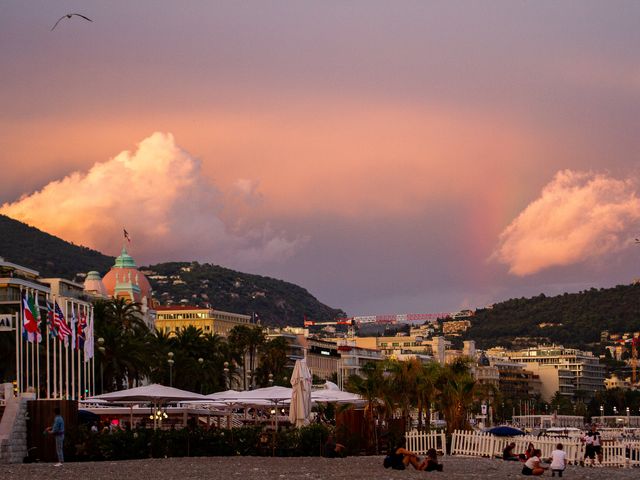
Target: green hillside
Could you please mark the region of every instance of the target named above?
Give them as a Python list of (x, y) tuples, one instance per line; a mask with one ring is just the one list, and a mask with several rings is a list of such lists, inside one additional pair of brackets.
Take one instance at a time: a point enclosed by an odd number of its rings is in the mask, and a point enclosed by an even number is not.
[(343, 311), (331, 308), (321, 303), (305, 289), (294, 284), (268, 277), (243, 273), (215, 265), (193, 263), (163, 263), (141, 268), (149, 278), (156, 296), (164, 305), (170, 302), (177, 305), (181, 302), (193, 305), (210, 305), (215, 309), (251, 315), (255, 313), (264, 325), (295, 325), (302, 326), (304, 315), (315, 320), (330, 320), (345, 315)]
[[(345, 313), (340, 310), (331, 308), (321, 303), (304, 288), (281, 280), (238, 272), (218, 266), (194, 263), (166, 263), (140, 268), (147, 272), (157, 299), (163, 304), (171, 301), (177, 305), (183, 299), (191, 305), (203, 305), (208, 304), (217, 309), (250, 315), (256, 313), (265, 325), (302, 325), (304, 315), (317, 320), (329, 320)], [(44, 277), (61, 277), (73, 279), (78, 275), (95, 269), (104, 275), (113, 265), (115, 259), (85, 247), (75, 245), (4, 215), (0, 215), (0, 256), (6, 260), (38, 271)]]
[(0, 214), (0, 256), (7, 261), (36, 270), (44, 277), (61, 277), (72, 279), (79, 273), (86, 273), (92, 270), (96, 270), (105, 273), (114, 263), (114, 258), (91, 249), (73, 244), (6, 216)]
[(566, 346), (583, 347), (600, 341), (600, 334), (603, 330), (618, 333), (640, 330), (640, 284), (620, 285), (613, 288), (592, 289), (576, 293), (547, 297), (543, 294), (532, 298), (511, 299), (494, 305), (492, 309), (479, 309), (471, 320), (473, 326), (465, 333), (465, 338), (474, 339), (479, 347), (484, 348), (497, 345), (512, 346), (515, 340), (521, 345), (532, 344), (539, 341), (560, 343)]

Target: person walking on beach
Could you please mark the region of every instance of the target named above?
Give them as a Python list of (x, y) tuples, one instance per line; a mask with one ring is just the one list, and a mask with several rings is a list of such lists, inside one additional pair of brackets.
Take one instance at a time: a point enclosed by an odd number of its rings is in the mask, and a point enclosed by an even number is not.
[(64, 459), (63, 449), (64, 437), (64, 420), (61, 415), (60, 408), (56, 407), (54, 411), (55, 416), (53, 424), (51, 427), (47, 428), (47, 431), (53, 435), (55, 440), (56, 450), (58, 461), (54, 466), (62, 466)]
[(602, 463), (603, 456), (602, 453), (601, 440), (601, 436), (600, 432), (598, 432), (595, 424), (592, 424), (591, 431), (586, 434), (592, 438), (593, 453), (597, 456), (599, 463)]
[(563, 472), (566, 467), (566, 454), (563, 450), (563, 446), (562, 443), (558, 443), (555, 450), (552, 451), (551, 462), (550, 467), (552, 474), (550, 475), (554, 478), (557, 472), (559, 477), (563, 477)]

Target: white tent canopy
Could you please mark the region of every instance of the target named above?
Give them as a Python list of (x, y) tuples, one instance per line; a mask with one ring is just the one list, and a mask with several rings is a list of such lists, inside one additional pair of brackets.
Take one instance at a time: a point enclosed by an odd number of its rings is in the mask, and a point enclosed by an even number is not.
[(191, 392), (157, 384), (153, 384), (145, 386), (137, 387), (130, 389), (107, 393), (100, 395), (88, 398), (87, 401), (98, 400), (104, 400), (108, 402), (120, 403), (125, 402), (144, 402), (158, 404), (163, 404), (171, 402), (184, 402), (192, 400), (207, 400), (206, 396)]

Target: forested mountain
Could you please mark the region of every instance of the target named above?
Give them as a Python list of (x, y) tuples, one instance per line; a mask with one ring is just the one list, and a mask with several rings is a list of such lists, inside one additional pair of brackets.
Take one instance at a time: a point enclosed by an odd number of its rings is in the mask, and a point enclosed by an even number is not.
[(601, 332), (605, 330), (614, 333), (640, 331), (640, 284), (631, 285), (619, 285), (613, 288), (592, 289), (576, 293), (547, 297), (543, 294), (532, 298), (511, 299), (494, 305), (492, 309), (479, 309), (471, 320), (472, 326), (465, 334), (465, 338), (472, 339), (482, 348), (498, 345), (510, 346), (516, 343), (522, 344), (542, 342), (554, 342), (569, 346), (580, 347), (599, 342)]
[(76, 274), (96, 270), (104, 273), (114, 264), (114, 258), (82, 246), (78, 246), (6, 216), (0, 214), (0, 256), (7, 261), (33, 269), (39, 272), (42, 277), (63, 277), (73, 280)]
[(251, 315), (255, 313), (264, 325), (293, 325), (302, 326), (304, 316), (316, 320), (330, 320), (345, 314), (340, 310), (331, 308), (321, 303), (305, 289), (297, 285), (273, 278), (239, 272), (215, 265), (196, 263), (179, 263), (174, 262), (153, 265), (141, 268), (148, 277), (157, 298), (164, 304), (168, 302), (175, 304), (182, 302), (192, 305), (210, 305), (217, 309)]
[[(166, 263), (140, 268), (147, 272), (156, 297), (163, 305), (170, 301), (178, 305), (182, 299), (191, 305), (210, 304), (213, 308), (243, 314), (257, 314), (264, 325), (302, 325), (304, 316), (318, 320), (329, 320), (345, 313), (340, 310), (331, 308), (321, 303), (304, 288), (281, 280), (239, 272), (219, 266), (195, 263)], [(62, 277), (74, 280), (78, 274), (84, 274), (95, 269), (103, 275), (113, 266), (115, 259), (85, 247), (75, 245), (4, 215), (0, 215), (0, 256), (6, 260), (38, 271), (42, 277)]]

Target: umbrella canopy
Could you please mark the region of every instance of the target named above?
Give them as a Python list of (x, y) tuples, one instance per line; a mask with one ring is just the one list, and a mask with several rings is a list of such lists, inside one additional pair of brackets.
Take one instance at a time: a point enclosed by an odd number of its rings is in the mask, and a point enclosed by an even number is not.
[(365, 400), (359, 395), (348, 392), (337, 390), (317, 390), (311, 392), (311, 401), (315, 403), (329, 403), (352, 404), (360, 404), (365, 403)]
[(525, 435), (525, 432), (519, 429), (509, 426), (503, 425), (501, 426), (497, 426), (486, 430), (487, 432), (492, 434), (496, 436), (504, 437), (511, 436)]
[(115, 403), (120, 402), (147, 402), (157, 404), (162, 404), (171, 402), (175, 402), (195, 400), (209, 400), (206, 396), (191, 392), (157, 384), (150, 385), (108, 393), (89, 398), (90, 401), (95, 399), (104, 400)]
[(306, 364), (306, 360), (302, 359), (296, 361), (291, 380), (292, 387), (291, 400), (289, 415), (290, 422), (298, 427), (308, 424), (311, 407), (311, 396), (312, 376), (310, 371)]
[(235, 399), (240, 392), (239, 392), (235, 390), (226, 390), (228, 391), (217, 392), (210, 394), (206, 395), (207, 398), (216, 401), (223, 401), (231, 399)]

